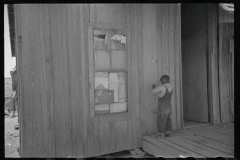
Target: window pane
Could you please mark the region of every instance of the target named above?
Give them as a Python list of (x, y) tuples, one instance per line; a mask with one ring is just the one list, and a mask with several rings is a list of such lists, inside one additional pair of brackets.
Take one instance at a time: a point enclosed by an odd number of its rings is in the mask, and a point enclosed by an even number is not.
[(112, 90), (95, 90), (94, 93), (95, 100), (95, 104), (110, 104), (114, 103), (114, 91)]
[(126, 86), (125, 82), (126, 80), (125, 72), (118, 72), (118, 80), (119, 84), (118, 89), (118, 101), (121, 102), (126, 102), (126, 89), (127, 91)]
[(126, 68), (125, 64), (126, 64), (125, 60), (126, 62), (126, 52), (124, 51), (112, 51), (111, 53), (112, 69), (124, 69)]
[(94, 53), (95, 57), (94, 55), (95, 59), (95, 69), (110, 69), (110, 56), (108, 52), (104, 51), (94, 51), (95, 55)]
[(118, 102), (118, 78), (117, 73), (109, 73), (109, 90), (113, 90), (114, 92), (114, 102)]
[(116, 40), (112, 40), (111, 47), (112, 50), (119, 50), (124, 51), (125, 49), (125, 44), (120, 42), (121, 41)]
[(105, 39), (106, 31), (98, 30), (94, 30), (94, 49), (100, 49), (107, 50), (107, 46), (104, 45)]
[(108, 72), (96, 72), (94, 73), (95, 81), (95, 87), (93, 88), (98, 89), (108, 89)]
[(127, 102), (123, 103), (114, 103), (110, 105), (110, 113), (111, 113), (126, 112), (127, 110)]

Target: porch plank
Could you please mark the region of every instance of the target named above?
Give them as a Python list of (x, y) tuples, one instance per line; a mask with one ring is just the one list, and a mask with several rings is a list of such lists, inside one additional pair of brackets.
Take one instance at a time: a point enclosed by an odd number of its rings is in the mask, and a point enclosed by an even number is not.
[(234, 123), (225, 123), (226, 125), (234, 127)]
[(234, 132), (230, 132), (226, 130), (223, 129), (225, 128), (219, 128), (221, 127), (217, 128), (210, 126), (204, 126), (204, 128), (210, 131), (212, 131), (216, 133), (229, 135), (230, 136), (234, 136)]
[[(192, 151), (187, 149), (183, 146), (178, 144), (176, 144), (164, 139), (158, 139), (158, 141), (160, 141), (165, 144), (171, 146), (173, 148), (178, 149), (178, 150), (183, 152), (191, 156), (192, 157), (202, 158), (205, 157)], [(146, 136), (144, 137), (141, 138), (146, 140)]]
[(193, 145), (199, 148), (208, 152), (210, 152), (208, 153), (212, 155), (210, 157), (233, 157), (233, 155), (227, 154), (223, 152), (219, 151), (215, 149), (199, 143), (192, 141), (185, 137), (181, 135), (178, 135), (177, 132), (174, 136), (175, 138), (176, 136), (176, 138), (188, 143)]
[(193, 141), (199, 143), (203, 145), (208, 146), (223, 152), (225, 153), (232, 154), (232, 153), (234, 149), (234, 147), (218, 142), (205, 137), (203, 137), (199, 135), (194, 134), (191, 132), (189, 132), (185, 130), (179, 130), (181, 131), (177, 131), (176, 134), (180, 135)]
[(157, 157), (162, 157), (171, 158), (176, 157), (163, 149), (147, 141), (143, 140), (142, 143), (142, 145), (145, 151)]
[(176, 157), (180, 157), (179, 155), (185, 156), (189, 156), (191, 155), (187, 154), (186, 153), (172, 147), (160, 141), (159, 141), (152, 137), (148, 136), (149, 137), (145, 137), (145, 140), (150, 143), (153, 144), (158, 147), (170, 153)]
[(165, 138), (167, 139), (167, 140), (179, 145), (181, 145), (190, 150), (201, 155), (205, 157), (214, 157), (216, 156), (212, 153), (206, 150), (193, 145), (193, 144), (188, 143), (187, 141), (182, 141), (184, 140), (178, 137), (174, 136), (172, 137)]
[(221, 129), (225, 131), (230, 133), (234, 133), (234, 129), (233, 128), (228, 126), (224, 127), (221, 126), (223, 125), (213, 125), (212, 127), (217, 129)]
[(224, 135), (212, 132), (208, 130), (202, 128), (200, 129), (197, 127), (193, 128), (186, 129), (199, 135), (200, 135), (204, 136), (222, 143), (228, 144), (233, 146), (234, 142), (233, 138), (232, 136)]

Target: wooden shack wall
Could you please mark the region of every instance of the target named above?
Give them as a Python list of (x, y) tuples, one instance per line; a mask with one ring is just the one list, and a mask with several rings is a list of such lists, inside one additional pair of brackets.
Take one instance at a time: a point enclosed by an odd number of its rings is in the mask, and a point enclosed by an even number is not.
[[(156, 121), (156, 116), (152, 115), (153, 110), (157, 108), (157, 96), (151, 93), (151, 87), (152, 83), (159, 84), (159, 78), (164, 74), (170, 75), (170, 82), (173, 86), (172, 110), (173, 108), (172, 119), (173, 129), (180, 129), (182, 126), (182, 110), (181, 65), (181, 33), (180, 4), (130, 4), (110, 4), (115, 7), (107, 7), (103, 5), (65, 4), (28, 4), (24, 5), (15, 5), (16, 27), (16, 35), (18, 43), (17, 57), (20, 83), (19, 87), (20, 132), (21, 136), (20, 149), (20, 153), (21, 157), (88, 157), (97, 156), (104, 153), (110, 153), (112, 145), (117, 145), (114, 151), (141, 147), (141, 136), (157, 132)], [(129, 105), (131, 105), (133, 116), (131, 121), (112, 122), (108, 124), (101, 124), (98, 118), (90, 118), (89, 101), (89, 87), (88, 40), (88, 23), (93, 21), (101, 23), (117, 23), (122, 25), (126, 25), (127, 36), (130, 40), (127, 41), (127, 49), (131, 58), (128, 69), (130, 73), (129, 81), (130, 85), (129, 94)], [(116, 133), (118, 144), (114, 144), (105, 134), (110, 132), (113, 127), (118, 128), (125, 133), (126, 127), (130, 138), (128, 148), (121, 148), (124, 146), (120, 145), (121, 135)], [(100, 150), (100, 146), (109, 146), (105, 151)], [(153, 63), (153, 59), (158, 62)], [(96, 9), (91, 10), (92, 6)]]
[(91, 125), (92, 123), (88, 121), (88, 77), (87, 73), (88, 67), (86, 58), (87, 48), (86, 34), (87, 28), (87, 5), (77, 5), (43, 4), (39, 5), (31, 4), (25, 5), (15, 5), (18, 43), (18, 56), (17, 60), (20, 84), (19, 86), (20, 90), (19, 96), (20, 104), (19, 108), (20, 112), (20, 130), (21, 134), (20, 153), (21, 157), (69, 157), (73, 156), (80, 157), (84, 157), (88, 156), (88, 151), (99, 151), (93, 147), (98, 146), (89, 146), (87, 138), (91, 137), (95, 138), (93, 133), (88, 133), (87, 124)]
[(156, 115), (153, 114), (153, 111), (157, 109), (157, 94), (151, 94), (151, 88), (152, 84), (160, 85), (159, 79), (162, 75), (166, 74), (170, 76), (170, 82), (173, 87), (172, 104), (172, 127), (174, 130), (179, 129), (183, 126), (182, 117), (182, 86), (181, 77), (182, 73), (181, 68), (181, 9), (180, 4), (145, 4), (138, 8), (142, 10), (142, 16), (140, 15), (140, 24), (137, 25), (143, 33), (142, 39), (137, 39), (143, 44), (137, 47), (143, 52), (139, 52), (139, 82), (140, 109), (141, 127), (142, 135), (152, 134), (157, 132), (157, 126)]

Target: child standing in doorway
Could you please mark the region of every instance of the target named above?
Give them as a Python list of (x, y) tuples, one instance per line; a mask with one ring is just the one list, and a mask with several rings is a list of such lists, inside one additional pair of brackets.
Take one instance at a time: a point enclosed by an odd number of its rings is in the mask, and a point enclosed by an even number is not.
[(173, 90), (172, 87), (169, 82), (169, 76), (167, 75), (163, 75), (160, 79), (161, 85), (158, 87), (157, 88), (154, 84), (152, 87), (152, 93), (158, 93), (158, 110), (155, 112), (153, 113), (157, 114), (157, 122), (158, 132), (159, 132), (156, 136), (156, 138), (162, 138), (170, 136), (171, 130), (172, 132), (171, 121), (171, 98)]

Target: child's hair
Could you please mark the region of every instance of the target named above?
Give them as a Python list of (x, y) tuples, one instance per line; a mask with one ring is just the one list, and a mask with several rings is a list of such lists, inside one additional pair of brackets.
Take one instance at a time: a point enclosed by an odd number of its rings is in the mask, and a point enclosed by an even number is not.
[(167, 75), (163, 75), (160, 79), (160, 80), (162, 84), (169, 83), (169, 76)]

